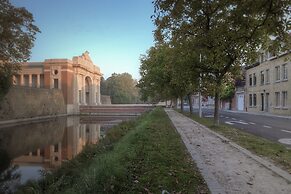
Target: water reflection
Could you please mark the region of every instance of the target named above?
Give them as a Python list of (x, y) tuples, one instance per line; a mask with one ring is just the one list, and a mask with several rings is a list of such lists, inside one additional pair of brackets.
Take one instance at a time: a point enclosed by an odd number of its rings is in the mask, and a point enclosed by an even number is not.
[(58, 118), (52, 121), (48, 121), (4, 128), (0, 128), (0, 193), (7, 193), (12, 192), (15, 188), (31, 179), (39, 179), (41, 175), (40, 171), (45, 170), (51, 170), (60, 166), (62, 162), (74, 158), (77, 154), (81, 152), (85, 145), (90, 144), (97, 144), (100, 139), (105, 136), (107, 129), (119, 123), (123, 120), (127, 120), (131, 118), (87, 117), (65, 117), (61, 118)]

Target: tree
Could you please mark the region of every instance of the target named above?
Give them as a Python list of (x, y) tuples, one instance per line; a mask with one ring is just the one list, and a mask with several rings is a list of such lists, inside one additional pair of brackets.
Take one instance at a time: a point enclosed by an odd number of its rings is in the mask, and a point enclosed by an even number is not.
[(10, 4), (9, 0), (0, 0), (0, 8), (1, 6), (0, 15), (0, 99), (7, 93), (12, 83), (12, 76), (17, 73), (20, 68), (20, 63), (24, 62), (29, 60), (30, 54), (30, 50), (33, 46), (33, 41), (34, 43), (36, 33), (41, 31), (32, 23), (34, 22), (32, 14), (24, 8), (17, 8)]
[(119, 74), (114, 73), (106, 80), (102, 79), (101, 82), (101, 93), (105, 95), (110, 95), (112, 103), (115, 104), (136, 103), (140, 103), (139, 91), (137, 87), (136, 88), (137, 82), (137, 81), (133, 79), (131, 75), (129, 73), (125, 73)]
[(201, 63), (195, 63), (197, 68), (205, 75), (210, 83), (214, 84), (215, 110), (214, 112), (215, 124), (219, 124), (219, 102), (221, 87), (225, 80), (225, 74), (231, 74), (235, 75), (239, 72), (239, 68), (242, 63), (248, 63), (256, 58), (257, 50), (261, 48), (276, 51), (281, 51), (286, 49), (290, 49), (290, 35), (287, 34), (290, 29), (290, 0), (283, 0), (279, 1), (271, 0), (260, 0), (262, 1), (247, 0), (243, 1), (239, 0), (223, 0), (219, 1), (199, 0), (154, 0), (155, 9), (155, 13), (154, 17), (157, 28), (155, 32), (156, 40), (162, 42), (188, 42), (197, 53), (201, 53)]
[[(193, 58), (189, 57), (188, 58), (189, 53), (185, 53), (183, 49), (179, 45), (175, 46), (167, 44), (158, 44), (148, 50), (147, 54), (141, 57), (141, 65), (140, 69), (141, 79), (139, 82), (139, 86), (144, 97), (150, 97), (158, 101), (163, 100), (173, 99), (181, 98), (181, 110), (183, 110), (183, 100), (184, 96), (188, 95), (189, 102), (191, 105), (191, 95), (197, 88), (197, 77), (196, 72), (192, 63), (194, 62)], [(192, 114), (192, 106), (191, 107), (190, 111)], [(192, 52), (191, 55), (192, 57), (194, 56)]]

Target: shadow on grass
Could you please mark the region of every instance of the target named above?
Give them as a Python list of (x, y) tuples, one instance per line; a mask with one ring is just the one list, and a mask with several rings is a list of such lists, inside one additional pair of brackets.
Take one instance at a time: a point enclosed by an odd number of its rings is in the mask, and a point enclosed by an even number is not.
[(142, 116), (136, 120), (124, 123), (111, 129), (107, 134), (106, 138), (97, 145), (93, 146), (88, 146), (79, 156), (63, 165), (59, 170), (45, 176), (45, 179), (39, 182), (31, 182), (19, 190), (18, 193), (160, 193), (164, 190), (170, 193), (209, 193), (207, 186), (192, 161), (180, 137), (172, 125), (168, 117), (162, 109), (158, 108), (153, 111)]

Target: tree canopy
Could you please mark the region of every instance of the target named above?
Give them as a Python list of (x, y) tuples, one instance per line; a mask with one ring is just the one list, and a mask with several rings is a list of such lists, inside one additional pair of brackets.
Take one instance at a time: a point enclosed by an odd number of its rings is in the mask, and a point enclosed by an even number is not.
[(152, 47), (148, 50), (147, 54), (142, 56), (140, 60), (141, 60), (140, 72), (142, 78), (140, 80), (138, 85), (141, 89), (141, 93), (144, 99), (149, 98), (156, 102), (163, 100), (171, 99), (175, 98), (179, 98), (183, 99), (184, 95), (192, 94), (195, 89), (197, 89), (198, 83), (197, 79), (198, 77), (193, 64), (195, 61), (193, 56), (195, 56), (192, 52), (192, 57), (188, 57), (189, 53), (186, 52), (178, 46), (174, 47), (168, 44), (157, 44), (156, 46)]
[(132, 78), (132, 77), (129, 73), (125, 73), (119, 74), (113, 73), (110, 77), (105, 80), (102, 77), (101, 84), (101, 94), (104, 95), (109, 95), (113, 104), (121, 104), (136, 103), (140, 103), (139, 89), (135, 86), (137, 85), (137, 81)]
[[(290, 36), (288, 33), (290, 30), (290, 0), (282, 0), (278, 1), (270, 0), (262, 0), (258, 1), (250, 0), (222, 0), (218, 1), (200, 0), (154, 0), (155, 11), (154, 20), (156, 25), (155, 36), (157, 42), (167, 43), (174, 46), (179, 45), (183, 47), (186, 54), (193, 50), (201, 55), (201, 59), (199, 63), (194, 63), (196, 70), (200, 72), (210, 85), (214, 85), (215, 107), (215, 121), (217, 125), (219, 121), (218, 111), (221, 88), (228, 74), (233, 74), (235, 77), (239, 72), (241, 64), (253, 62), (257, 55), (258, 49), (266, 49), (278, 52), (290, 49)], [(181, 66), (177, 62), (176, 66)]]
[(33, 24), (34, 22), (33, 15), (24, 8), (17, 8), (10, 4), (9, 0), (0, 0), (0, 58), (0, 98), (8, 91), (11, 84), (11, 78), (20, 68), (19, 64), (22, 62), (28, 61), (30, 56), (30, 50), (33, 46), (33, 41), (34, 43), (36, 33), (40, 32), (37, 26)]

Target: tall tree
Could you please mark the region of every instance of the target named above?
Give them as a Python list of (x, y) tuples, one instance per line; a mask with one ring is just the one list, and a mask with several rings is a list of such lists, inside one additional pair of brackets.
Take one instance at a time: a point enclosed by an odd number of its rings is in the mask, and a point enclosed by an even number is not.
[(272, 0), (262, 0), (258, 1), (250, 0), (222, 0), (218, 1), (202, 0), (154, 0), (155, 9), (155, 13), (154, 17), (157, 28), (155, 32), (155, 36), (158, 41), (175, 42), (187, 41), (192, 45), (192, 49), (201, 54), (201, 63), (196, 63), (198, 69), (201, 69), (210, 82), (215, 84), (215, 110), (214, 112), (215, 124), (219, 124), (219, 103), (221, 87), (224, 82), (225, 76), (228, 73), (235, 75), (238, 71), (240, 65), (254, 60), (258, 49), (271, 49), (274, 51), (281, 51), (285, 49), (290, 49), (290, 35), (287, 34), (290, 29), (290, 8), (291, 0), (282, 0), (278, 1)]
[(34, 22), (32, 14), (24, 8), (17, 8), (10, 4), (9, 0), (0, 0), (0, 58), (0, 100), (6, 92), (7, 93), (12, 83), (12, 75), (16, 74), (20, 67), (20, 63), (29, 60), (30, 54), (30, 50), (33, 46), (33, 41), (34, 43), (36, 33), (41, 31), (32, 23)]
[(129, 73), (125, 73), (119, 74), (114, 73), (106, 80), (102, 80), (101, 85), (101, 93), (104, 95), (110, 95), (112, 103), (115, 104), (136, 103), (140, 103), (139, 89), (136, 87), (137, 83), (137, 81), (133, 79), (131, 75)]
[[(141, 65), (140, 69), (141, 79), (139, 82), (139, 86), (141, 89), (142, 93), (145, 97), (149, 96), (155, 99), (159, 100), (163, 100), (181, 98), (181, 109), (183, 109), (183, 97), (187, 95), (190, 96), (197, 88), (197, 82), (194, 81), (198, 79), (193, 65), (194, 59), (190, 60), (189, 53), (185, 53), (183, 49), (178, 44), (175, 48), (173, 45), (165, 44), (158, 44), (150, 48), (146, 55), (142, 56), (141, 61)], [(196, 56), (192, 54), (191, 57)], [(191, 103), (191, 98), (189, 102)]]

